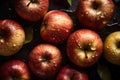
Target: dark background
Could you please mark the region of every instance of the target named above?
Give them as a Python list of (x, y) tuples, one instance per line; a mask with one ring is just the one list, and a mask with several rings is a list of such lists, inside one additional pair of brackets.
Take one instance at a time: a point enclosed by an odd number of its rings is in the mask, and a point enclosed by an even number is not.
[[(34, 30), (33, 39), (30, 43), (25, 44), (20, 51), (16, 54), (12, 56), (6, 57), (0, 56), (0, 65), (1, 65), (5, 62), (9, 60), (16, 59), (22, 60), (23, 61), (27, 64), (28, 60), (28, 56), (31, 50), (37, 45), (41, 43), (45, 43), (40, 37), (39, 33), (40, 27), (40, 23), (41, 25), (42, 20), (39, 21), (39, 23), (34, 22), (30, 22), (25, 20), (18, 16), (14, 8), (14, 0), (0, 0), (0, 20), (7, 19), (11, 19), (17, 21), (19, 23), (25, 28), (34, 24), (36, 24), (37, 25), (32, 26), (33, 30)], [(106, 37), (106, 36), (112, 32), (120, 30), (120, 1), (118, 0), (114, 0), (115, 8), (115, 12), (113, 17), (111, 21), (106, 27), (99, 31), (96, 32), (101, 36), (103, 42)], [(71, 7), (67, 6), (68, 5), (63, 5), (56, 3), (51, 0), (50, 0), (49, 9), (48, 11), (55, 9), (58, 9), (63, 10), (69, 14), (73, 20), (74, 22), (74, 30), (76, 30), (84, 27), (83, 25), (79, 23), (75, 14), (75, 9), (76, 11), (77, 4), (79, 0), (73, 0), (73, 3)], [(86, 71), (88, 73), (90, 80), (101, 80), (97, 71), (97, 63), (90, 67), (86, 68), (82, 68), (78, 67), (70, 62), (65, 53), (66, 52), (65, 48), (66, 44), (66, 40), (63, 44), (56, 46), (61, 50), (63, 57), (63, 62), (62, 66), (66, 65), (68, 64), (77, 69), (81, 69)], [(102, 55), (98, 62), (102, 65), (106, 65), (111, 74), (111, 79), (114, 80), (120, 80), (119, 75), (120, 77), (120, 66), (116, 65), (114, 65), (108, 62), (104, 59), (103, 55)], [(31, 72), (33, 79), (34, 80), (44, 80), (42, 79), (41, 79), (36, 76)], [(47, 80), (55, 80), (57, 73), (55, 76)]]

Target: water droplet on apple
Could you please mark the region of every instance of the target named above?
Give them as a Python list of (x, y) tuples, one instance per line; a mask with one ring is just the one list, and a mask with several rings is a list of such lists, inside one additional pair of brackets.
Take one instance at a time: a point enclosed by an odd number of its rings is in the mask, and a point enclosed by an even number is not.
[(42, 61), (41, 57), (38, 61), (42, 62), (40, 61)]
[(59, 33), (60, 31), (60, 29), (56, 29), (58, 30)]
[(92, 58), (95, 58), (95, 56), (92, 56)]
[(57, 64), (55, 64), (54, 67), (57, 67)]
[(96, 47), (91, 47), (91, 50), (95, 51), (96, 49)]
[(53, 61), (54, 67), (57, 67), (57, 65), (55, 61)]
[(105, 24), (108, 22), (104, 21), (101, 23)]
[(94, 55), (97, 57), (99, 55)]
[(53, 61), (53, 64), (55, 64), (55, 61)]
[(102, 18), (105, 18), (105, 16), (103, 15), (99, 16)]
[(109, 47), (110, 46), (106, 46), (107, 50)]
[(69, 32), (69, 30), (64, 30), (67, 32)]
[(87, 45), (91, 46), (93, 44), (91, 42)]
[(99, 16), (97, 19), (98, 20), (100, 20)]
[(5, 42), (4, 39), (0, 39), (0, 43), (4, 43)]
[(88, 14), (88, 12), (85, 13)]
[(15, 45), (17, 44), (13, 44), (13, 47), (17, 46)]
[(85, 15), (82, 14), (81, 16), (83, 17)]
[(101, 13), (100, 11), (95, 14), (99, 15), (101, 14)]
[(51, 38), (54, 40), (55, 40), (55, 37)]

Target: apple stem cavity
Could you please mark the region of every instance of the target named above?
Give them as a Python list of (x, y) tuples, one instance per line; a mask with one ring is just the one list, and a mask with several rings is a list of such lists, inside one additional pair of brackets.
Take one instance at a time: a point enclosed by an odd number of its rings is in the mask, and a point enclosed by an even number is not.
[(84, 52), (85, 50), (85, 57), (87, 60), (88, 57), (87, 52), (89, 49), (88, 45), (87, 47), (86, 45), (83, 49)]
[(116, 43), (118, 49), (119, 47), (120, 49), (120, 41), (118, 43), (117, 41), (117, 45)]
[(30, 0), (30, 2), (26, 5), (28, 6), (32, 3), (37, 3), (39, 1), (37, 0)]
[(94, 1), (93, 3), (93, 7), (92, 5), (93, 9), (97, 10), (99, 8), (100, 4), (98, 2)]
[(42, 62), (48, 62), (49, 64), (50, 56), (48, 55), (44, 55), (43, 54), (42, 59), (43, 57)]

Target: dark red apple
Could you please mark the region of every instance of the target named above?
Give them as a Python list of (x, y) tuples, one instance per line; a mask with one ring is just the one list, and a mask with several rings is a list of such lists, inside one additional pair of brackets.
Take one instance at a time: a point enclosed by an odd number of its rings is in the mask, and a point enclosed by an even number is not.
[(49, 1), (47, 0), (15, 0), (15, 9), (18, 14), (18, 15), (27, 20), (32, 21), (36, 21), (41, 19), (47, 12), (49, 5)]
[(0, 72), (1, 70), (0, 75), (0, 79), (3, 80), (31, 80), (31, 77), (30, 72), (25, 62), (18, 60), (11, 60), (7, 62), (5, 62), (0, 68)]
[(89, 80), (88, 75), (85, 71), (80, 71), (73, 68), (69, 66), (66, 66), (62, 67), (62, 68), (58, 74), (57, 79), (55, 80)]
[(120, 31), (116, 31), (111, 33), (105, 38), (104, 45), (104, 56), (106, 60), (113, 64), (120, 65)]
[(29, 59), (29, 65), (31, 69), (32, 72), (37, 76), (41, 78), (48, 78), (52, 77), (56, 74), (60, 67), (62, 62), (62, 56), (60, 50), (56, 47), (52, 45), (48, 44), (41, 44), (37, 46), (30, 52)]
[(55, 44), (61, 44), (62, 43), (67, 39), (71, 32), (73, 27), (73, 22), (69, 15), (66, 13), (60, 10), (51, 10), (53, 11), (49, 11), (44, 17), (43, 24), (41, 26), (40, 34), (42, 39), (47, 42)]
[(80, 1), (77, 8), (77, 16), (80, 22), (81, 23), (85, 25), (89, 28), (95, 30), (99, 30), (106, 26), (110, 21), (113, 16), (115, 8), (114, 4), (112, 0), (80, 0)]
[(87, 67), (91, 66), (95, 63), (97, 62), (101, 55), (103, 50), (103, 43), (100, 36), (95, 32), (91, 30), (87, 29), (82, 29), (78, 30), (71, 34), (69, 38), (68, 37), (67, 48), (67, 54), (70, 60), (71, 61), (75, 64), (81, 67)]
[(20, 24), (15, 21), (11, 20), (6, 20), (8, 19), (4, 20), (0, 20), (0, 55), (4, 56), (8, 56), (16, 54), (22, 47), (24, 43), (25, 39), (25, 34), (24, 30)]

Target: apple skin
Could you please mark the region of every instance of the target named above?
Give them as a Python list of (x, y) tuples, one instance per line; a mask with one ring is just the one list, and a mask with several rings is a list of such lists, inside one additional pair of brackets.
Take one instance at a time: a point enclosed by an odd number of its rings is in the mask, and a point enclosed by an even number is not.
[(91, 30), (87, 29), (81, 29), (79, 30), (78, 30), (71, 34), (69, 38), (68, 37), (67, 45), (66, 49), (68, 57), (70, 60), (72, 62), (77, 65), (81, 67), (89, 67), (93, 65), (93, 64), (97, 62), (101, 55), (103, 51), (103, 43), (99, 35), (95, 32)]
[(69, 15), (66, 13), (60, 10), (51, 10), (53, 11), (49, 11), (44, 17), (43, 24), (42, 22), (40, 33), (41, 38), (45, 41), (53, 44), (61, 44), (62, 43), (67, 39), (71, 32), (73, 28), (73, 22)]
[(28, 63), (29, 61), (29, 65), (30, 67), (32, 72), (37, 76), (41, 78), (50, 78), (54, 76), (58, 71), (61, 65), (62, 61), (62, 56), (60, 50), (56, 47), (50, 44), (41, 44), (37, 46), (30, 52), (29, 59)]
[(79, 22), (85, 25), (86, 25), (87, 28), (94, 30), (99, 30), (106, 26), (110, 21), (111, 20), (114, 13), (115, 8), (114, 4), (112, 0), (80, 0), (80, 1), (79, 3), (76, 11)]
[(11, 60), (4, 63), (0, 68), (1, 73), (0, 74), (0, 79), (5, 80), (31, 80), (31, 75), (27, 65), (26, 64), (26, 63), (20, 60), (18, 60), (14, 59), (16, 60)]
[(111, 33), (105, 38), (104, 45), (104, 55), (105, 59), (111, 63), (116, 65), (120, 65), (120, 31), (116, 31)]
[(0, 55), (3, 56), (10, 56), (16, 54), (22, 47), (24, 43), (25, 39), (25, 34), (24, 30), (20, 24), (15, 21), (6, 19), (4, 20), (0, 20)]
[(42, 17), (43, 19), (43, 16), (47, 13), (49, 5), (49, 1), (47, 0), (15, 0), (15, 9), (18, 14), (18, 15), (27, 20), (35, 22), (33, 21), (37, 21), (41, 19)]
[(89, 80), (88, 75), (85, 71), (79, 71), (73, 68), (68, 65), (67, 66), (63, 66), (58, 74), (57, 79), (55, 80)]

